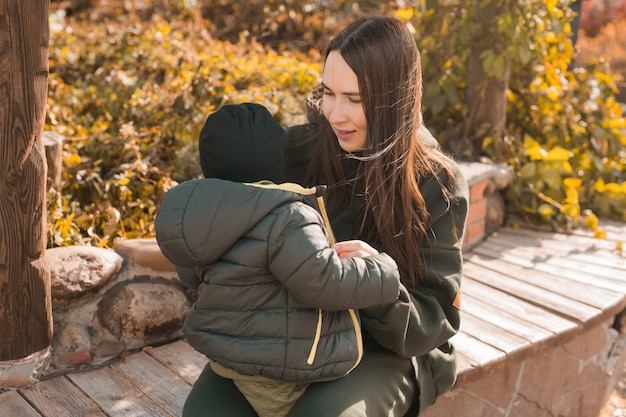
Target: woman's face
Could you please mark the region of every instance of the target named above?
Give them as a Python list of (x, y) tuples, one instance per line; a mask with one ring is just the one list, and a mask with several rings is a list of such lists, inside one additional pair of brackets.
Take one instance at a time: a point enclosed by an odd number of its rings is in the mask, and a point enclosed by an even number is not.
[(338, 51), (331, 51), (326, 59), (322, 76), (322, 83), (324, 90), (324, 95), (322, 101), (322, 111), (330, 124), (338, 140), (340, 147), (347, 152), (355, 152), (365, 149), (366, 141), (367, 124), (359, 90), (357, 77)]

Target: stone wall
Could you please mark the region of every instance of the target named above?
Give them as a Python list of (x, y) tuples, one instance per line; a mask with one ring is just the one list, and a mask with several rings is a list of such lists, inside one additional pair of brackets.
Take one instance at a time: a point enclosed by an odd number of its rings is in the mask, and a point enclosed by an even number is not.
[(459, 416), (470, 417), (596, 417), (605, 403), (608, 395), (616, 383), (623, 365), (626, 340), (623, 333), (619, 334), (612, 326), (613, 319), (590, 329), (566, 343), (531, 353), (523, 360), (513, 361), (505, 361), (502, 367), (476, 381), (456, 386), (450, 391), (439, 398), (421, 417)]
[(140, 349), (146, 346), (168, 342), (181, 336), (181, 326), (193, 299), (193, 294), (180, 284), (174, 266), (163, 257), (154, 239), (137, 239), (126, 241), (119, 245), (115, 251), (92, 247), (77, 246), (53, 248), (46, 251), (46, 257), (50, 265), (52, 286), (54, 329), (51, 360), (40, 378), (101, 366), (117, 358), (125, 352)]

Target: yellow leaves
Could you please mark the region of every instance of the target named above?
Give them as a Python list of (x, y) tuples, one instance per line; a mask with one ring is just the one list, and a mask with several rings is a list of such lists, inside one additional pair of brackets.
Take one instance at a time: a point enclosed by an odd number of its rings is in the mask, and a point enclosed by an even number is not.
[(596, 230), (598, 229), (599, 221), (598, 217), (590, 210), (586, 210), (584, 214), (584, 222), (590, 230)]
[(537, 212), (541, 217), (544, 221), (548, 221), (554, 216), (555, 212), (555, 211), (554, 207), (548, 204), (541, 204), (537, 210)]
[(563, 180), (563, 187), (565, 191), (566, 196), (563, 204), (560, 209), (561, 213), (565, 214), (567, 216), (573, 218), (578, 218), (581, 212), (581, 209), (579, 203), (579, 194), (578, 190), (582, 184), (582, 180), (578, 178), (567, 178)]
[(64, 153), (63, 156), (63, 162), (65, 166), (69, 167), (80, 164), (82, 162), (82, 158), (77, 153), (73, 152), (71, 153)]
[(626, 181), (620, 184), (613, 182), (607, 184), (600, 178), (595, 182), (594, 186), (594, 190), (599, 193), (603, 193), (624, 194), (626, 197)]
[(414, 15), (414, 10), (411, 6), (406, 8), (396, 10), (395, 15), (399, 20), (406, 21), (410, 20)]
[(549, 10), (555, 9), (559, 7), (559, 0), (547, 0), (545, 1), (546, 9)]
[(598, 82), (603, 83), (607, 85), (612, 85), (615, 83), (613, 77), (609, 74), (600, 72), (596, 72), (596, 78)]
[(171, 30), (171, 26), (169, 24), (158, 21), (156, 24), (156, 27), (161, 35), (165, 36), (169, 35)]
[[(556, 162), (564, 162), (568, 160), (572, 156), (571, 152), (561, 147), (557, 146), (546, 153), (544, 159), (545, 161)], [(571, 172), (571, 168), (568, 163), (567, 172)]]
[(546, 152), (544, 151), (538, 142), (528, 135), (524, 135), (524, 147), (528, 156), (532, 160), (542, 160)]

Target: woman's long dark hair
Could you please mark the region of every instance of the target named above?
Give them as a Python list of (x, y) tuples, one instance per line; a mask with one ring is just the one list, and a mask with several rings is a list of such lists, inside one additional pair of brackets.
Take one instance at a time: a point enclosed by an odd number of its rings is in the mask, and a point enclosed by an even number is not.
[[(420, 56), (414, 39), (407, 27), (396, 19), (383, 16), (368, 16), (352, 22), (332, 40), (326, 50), (326, 58), (331, 51), (338, 51), (356, 75), (367, 124), (366, 150), (358, 155), (347, 154), (341, 149), (328, 121), (322, 120), (317, 130), (317, 138), (306, 182), (328, 184), (328, 199), (331, 216), (351, 201), (354, 191), (363, 193), (365, 206), (360, 235), (375, 236), (379, 250), (386, 252), (395, 259), (399, 267), (402, 281), (406, 286), (413, 287), (420, 280), (423, 260), (420, 248), (426, 238), (428, 212), (418, 185), (431, 176), (439, 178), (437, 173), (443, 169), (447, 172), (446, 183), (451, 183), (453, 174), (445, 157), (439, 150), (427, 145), (420, 139), (422, 84)], [(351, 159), (360, 160), (356, 178)], [(444, 185), (439, 182), (445, 196), (449, 194)]]

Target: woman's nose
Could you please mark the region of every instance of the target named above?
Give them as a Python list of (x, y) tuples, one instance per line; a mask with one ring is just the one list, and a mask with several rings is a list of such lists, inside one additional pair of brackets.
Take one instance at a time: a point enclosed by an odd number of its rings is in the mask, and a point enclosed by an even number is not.
[(336, 123), (343, 122), (347, 120), (347, 114), (345, 110), (345, 106), (341, 104), (340, 100), (335, 100), (332, 105), (328, 114), (327, 118), (330, 123)]

